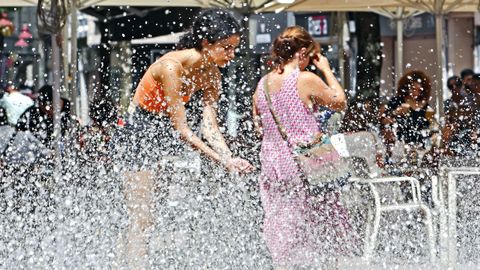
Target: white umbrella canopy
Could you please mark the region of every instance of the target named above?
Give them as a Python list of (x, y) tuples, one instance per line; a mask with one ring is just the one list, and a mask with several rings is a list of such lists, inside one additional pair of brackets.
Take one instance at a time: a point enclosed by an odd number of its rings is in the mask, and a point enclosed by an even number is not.
[[(168, 7), (170, 6), (175, 7), (212, 7), (214, 6), (230, 8), (234, 7), (237, 8), (243, 8), (247, 6), (253, 7), (254, 9), (262, 7), (266, 4), (271, 2), (272, 3), (277, 2), (274, 0), (77, 0), (77, 6), (79, 9), (91, 6), (137, 6)], [(38, 4), (38, 0), (7, 0), (5, 1), (0, 1), (0, 7), (11, 7), (34, 6)]]
[[(199, 1), (193, 0), (183, 0), (179, 1), (173, 0), (78, 0), (78, 8), (86, 7), (95, 5), (102, 6), (200, 6)], [(0, 6), (7, 7), (12, 7), (35, 6), (39, 3), (35, 0), (7, 0), (5, 1), (0, 1)]]
[(432, 13), (447, 13), (452, 11), (471, 12), (478, 11), (479, 5), (479, 0), (376, 0), (378, 1), (363, 0), (291, 0), (290, 3), (281, 3), (282, 1), (274, 1), (264, 10), (269, 11), (280, 11), (282, 10), (295, 11), (373, 11), (379, 9), (385, 8), (394, 10), (399, 7), (408, 7)]

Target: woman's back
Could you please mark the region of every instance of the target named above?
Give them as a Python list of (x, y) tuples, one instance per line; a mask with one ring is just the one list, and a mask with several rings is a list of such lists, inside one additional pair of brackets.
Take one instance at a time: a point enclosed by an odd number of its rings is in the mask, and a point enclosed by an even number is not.
[[(269, 90), (270, 95), (274, 112), (279, 118), (287, 133), (290, 143), (294, 144), (298, 142), (307, 142), (312, 141), (314, 137), (319, 131), (319, 126), (311, 110), (305, 106), (298, 93), (297, 82), (300, 72), (297, 68), (283, 76), (283, 82), (277, 84), (280, 88)], [(288, 179), (298, 175), (298, 169), (292, 155), (292, 150), (282, 137), (271, 113), (264, 92), (265, 81), (269, 76), (265, 76), (259, 83), (259, 90), (256, 103), (258, 111), (262, 118), (261, 122), (263, 130), (263, 137), (261, 151), (262, 173), (270, 179)], [(275, 85), (275, 82), (269, 85)]]
[[(275, 113), (279, 118), (282, 124), (285, 128), (291, 143), (295, 143), (300, 141), (307, 142), (311, 141), (319, 131), (319, 127), (311, 109), (307, 107), (301, 99), (298, 92), (297, 82), (300, 72), (297, 68), (288, 74), (284, 74), (282, 82), (282, 77), (273, 81), (269, 81), (269, 91), (271, 98), (273, 108)], [(260, 90), (258, 96), (257, 105), (260, 115), (262, 115), (263, 139), (263, 143), (270, 143), (283, 141), (273, 117), (270, 111), (265, 95), (264, 88), (265, 80), (271, 76), (265, 76), (260, 82)]]

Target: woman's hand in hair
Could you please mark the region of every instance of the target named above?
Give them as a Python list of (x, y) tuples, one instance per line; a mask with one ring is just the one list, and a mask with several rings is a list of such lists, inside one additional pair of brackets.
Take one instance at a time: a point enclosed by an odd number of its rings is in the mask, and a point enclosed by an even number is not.
[(317, 53), (313, 58), (313, 62), (318, 69), (323, 72), (331, 70), (331, 68), (327, 58), (319, 53)]

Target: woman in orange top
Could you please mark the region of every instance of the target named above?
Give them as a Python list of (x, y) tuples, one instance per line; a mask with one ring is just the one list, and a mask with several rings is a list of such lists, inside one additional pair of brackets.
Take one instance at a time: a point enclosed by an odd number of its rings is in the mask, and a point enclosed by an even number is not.
[[(167, 189), (171, 189), (174, 185), (169, 186), (168, 181), (172, 181), (173, 174), (178, 174), (177, 170), (161, 174), (154, 173), (164, 157), (178, 156), (180, 149), (194, 149), (209, 159), (224, 166), (230, 172), (250, 172), (253, 168), (249, 162), (240, 158), (234, 158), (219, 130), (216, 112), (216, 102), (219, 97), (219, 89), (221, 85), (221, 76), (219, 68), (224, 66), (235, 57), (235, 50), (240, 41), (240, 25), (230, 13), (220, 9), (209, 9), (200, 14), (194, 21), (191, 30), (179, 41), (178, 50), (167, 53), (148, 68), (138, 86), (129, 111), (129, 119), (115, 143), (115, 152), (127, 177), (124, 188), (129, 217), (129, 225), (126, 238), (127, 260), (131, 269), (145, 269), (147, 261), (147, 237), (145, 232), (153, 223), (152, 212), (153, 190), (166, 183)], [(191, 96), (200, 89), (203, 90), (203, 110), (202, 133), (208, 144), (201, 140), (188, 126), (185, 106)], [(187, 175), (184, 179), (194, 182), (194, 177)], [(167, 211), (165, 205), (160, 211)]]

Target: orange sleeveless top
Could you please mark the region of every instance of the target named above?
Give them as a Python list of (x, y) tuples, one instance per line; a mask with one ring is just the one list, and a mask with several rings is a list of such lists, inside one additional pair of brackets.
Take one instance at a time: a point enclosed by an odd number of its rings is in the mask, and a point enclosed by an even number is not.
[[(134, 99), (142, 109), (152, 112), (156, 112), (156, 113), (165, 111), (168, 107), (168, 104), (165, 99), (164, 93), (160, 85), (154, 78), (152, 74), (148, 68), (137, 87)], [(191, 97), (188, 96), (183, 96), (183, 102), (187, 103)]]

